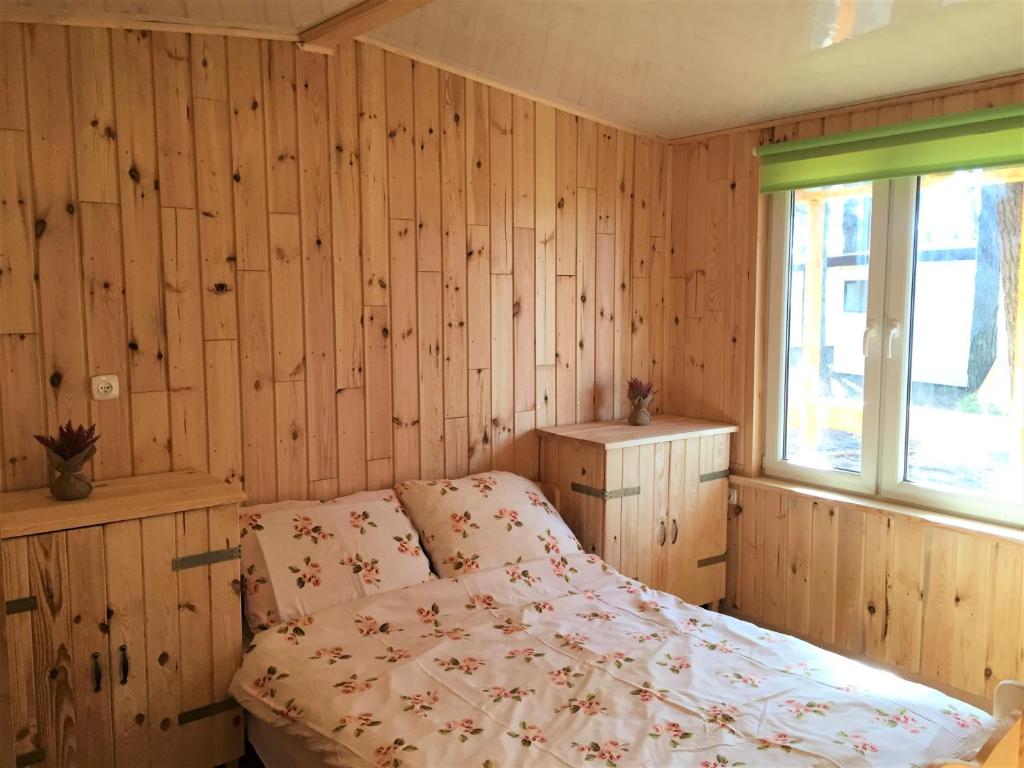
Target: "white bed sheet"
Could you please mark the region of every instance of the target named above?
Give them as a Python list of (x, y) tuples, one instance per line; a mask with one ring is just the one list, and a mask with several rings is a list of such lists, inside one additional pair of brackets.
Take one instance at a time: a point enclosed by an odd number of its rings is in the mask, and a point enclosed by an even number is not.
[(727, 768), (742, 766), (918, 766), (950, 758), (971, 759), (995, 723), (987, 714), (962, 702), (795, 639), (689, 605), (622, 576), (593, 556), (572, 555), (440, 580), (355, 601), (257, 635), (232, 686), (233, 696), (255, 716), (298, 736), (331, 764), (378, 766), (579, 765), (583, 766), (676, 765)]

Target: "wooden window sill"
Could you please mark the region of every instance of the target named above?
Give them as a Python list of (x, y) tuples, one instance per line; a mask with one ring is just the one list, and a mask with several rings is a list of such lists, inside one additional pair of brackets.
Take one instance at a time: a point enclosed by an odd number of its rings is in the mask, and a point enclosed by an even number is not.
[(944, 528), (986, 536), (1005, 541), (1024, 543), (1024, 529), (992, 523), (864, 496), (806, 485), (769, 477), (750, 477), (739, 475), (730, 475), (730, 485), (777, 490), (792, 494), (835, 503), (869, 512), (904, 516)]

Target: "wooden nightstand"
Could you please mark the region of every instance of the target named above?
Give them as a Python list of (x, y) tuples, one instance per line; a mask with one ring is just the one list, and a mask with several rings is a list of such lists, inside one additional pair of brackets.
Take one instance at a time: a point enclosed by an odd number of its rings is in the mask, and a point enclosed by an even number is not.
[(664, 414), (645, 427), (632, 427), (623, 420), (541, 428), (541, 480), (558, 486), (562, 515), (587, 551), (597, 554), (618, 570), (657, 589), (670, 592), (693, 604), (712, 604), (724, 597), (728, 486), (729, 436), (737, 427)]
[(56, 502), (45, 489), (0, 494), (0, 563), (6, 620), (0, 624), (0, 650), (6, 633), (8, 677), (0, 682), (0, 709), (7, 703), (13, 733), (0, 733), (0, 766), (16, 764), (9, 750), (12, 735), (18, 766), (115, 766), (184, 765), (205, 768), (233, 760), (243, 753), (242, 712), (226, 690), (240, 662), (242, 643), (239, 587), (238, 504), (245, 499), (242, 489), (200, 472), (178, 472), (95, 482), (94, 494), (82, 501)]

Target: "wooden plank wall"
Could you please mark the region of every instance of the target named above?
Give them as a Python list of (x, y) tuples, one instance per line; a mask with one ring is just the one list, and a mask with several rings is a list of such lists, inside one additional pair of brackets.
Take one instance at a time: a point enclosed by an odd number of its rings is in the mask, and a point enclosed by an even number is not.
[[(965, 697), (987, 701), (999, 679), (1024, 676), (1024, 576), (1019, 545), (857, 507), (836, 506), (825, 498), (742, 486), (738, 514), (730, 517), (727, 612), (884, 664)], [(670, 249), (666, 349), (666, 408), (672, 412), (736, 423), (740, 428), (731, 443), (731, 470), (738, 475), (761, 475), (763, 353), (765, 208), (757, 193), (758, 173), (753, 150), (759, 144), (797, 139), (1024, 101), (1024, 77), (1019, 75), (986, 82), (673, 142), (671, 149)]]
[(840, 652), (877, 662), (975, 703), (989, 703), (998, 681), (1024, 678), (1024, 543), (960, 529), (803, 492), (792, 492), (768, 481), (740, 480), (739, 505), (729, 517), (726, 610), (754, 622), (800, 636)]
[(1024, 101), (1024, 75), (1005, 78), (788, 119), (775, 123), (731, 130), (672, 142), (670, 163), (671, 187), (665, 362), (665, 408), (670, 412), (730, 422), (741, 427), (731, 446), (731, 467), (736, 474), (760, 474), (762, 421), (761, 400), (762, 375), (765, 255), (758, 228), (765, 223), (758, 191), (758, 163), (752, 152), (760, 144), (807, 138)]
[[(607, 127), (363, 44), (345, 44), (332, 57), (300, 51), (289, 43), (175, 33), (0, 23), (0, 487), (13, 490), (45, 483), (44, 455), (30, 437), (68, 419), (97, 422), (102, 438), (92, 472), (101, 478), (195, 467), (244, 484), (251, 504), (282, 498), (334, 496), (411, 477), (454, 476), (492, 467), (537, 474), (536, 426), (618, 416), (623, 410), (622, 382), (632, 374), (652, 377), (661, 389), (668, 188), (668, 145)], [(89, 397), (90, 374), (118, 374), (122, 398), (100, 404)]]

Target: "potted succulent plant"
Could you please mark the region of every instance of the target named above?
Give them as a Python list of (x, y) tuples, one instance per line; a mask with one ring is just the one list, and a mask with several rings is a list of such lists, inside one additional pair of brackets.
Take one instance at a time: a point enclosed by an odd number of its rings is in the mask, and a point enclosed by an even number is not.
[(46, 448), (51, 465), (54, 470), (54, 476), (49, 486), (54, 497), (59, 500), (76, 500), (85, 498), (92, 492), (92, 484), (82, 473), (83, 466), (95, 453), (95, 444), (99, 437), (95, 432), (95, 425), (73, 427), (70, 419), (66, 425), (59, 426), (57, 437), (34, 435), (35, 439)]
[(644, 382), (635, 377), (628, 379), (628, 398), (633, 407), (628, 419), (628, 424), (636, 426), (648, 426), (651, 422), (651, 415), (648, 409), (655, 394), (652, 382)]

